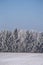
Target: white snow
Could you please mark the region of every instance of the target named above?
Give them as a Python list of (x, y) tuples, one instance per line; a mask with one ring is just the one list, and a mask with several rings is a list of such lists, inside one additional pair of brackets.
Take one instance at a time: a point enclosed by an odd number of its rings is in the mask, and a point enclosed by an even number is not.
[(0, 53), (0, 65), (43, 65), (43, 52), (42, 54), (40, 53), (41, 54), (35, 53), (37, 54), (33, 53)]

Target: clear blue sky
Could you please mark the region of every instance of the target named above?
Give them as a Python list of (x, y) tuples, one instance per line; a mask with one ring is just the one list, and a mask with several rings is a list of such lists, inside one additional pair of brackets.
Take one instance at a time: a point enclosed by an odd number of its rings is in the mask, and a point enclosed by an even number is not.
[(28, 30), (33, 29), (40, 31), (43, 31), (43, 0), (0, 0), (0, 30), (1, 30), (5, 29), (12, 30), (16, 28), (21, 29), (30, 29)]

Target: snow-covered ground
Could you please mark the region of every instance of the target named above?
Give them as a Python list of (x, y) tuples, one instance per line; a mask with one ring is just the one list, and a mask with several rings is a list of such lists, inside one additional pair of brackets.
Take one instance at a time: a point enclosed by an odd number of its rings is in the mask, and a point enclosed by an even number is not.
[(0, 53), (0, 65), (43, 65), (43, 53), (41, 54), (29, 53)]

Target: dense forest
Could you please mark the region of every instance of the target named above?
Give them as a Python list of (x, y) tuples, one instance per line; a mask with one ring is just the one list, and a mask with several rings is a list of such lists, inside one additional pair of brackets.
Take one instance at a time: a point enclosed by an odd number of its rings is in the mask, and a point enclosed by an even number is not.
[(36, 53), (43, 53), (43, 32), (38, 32), (26, 30), (21, 30), (15, 29), (14, 31), (10, 31), (6, 30), (8, 31), (4, 30), (5, 31), (0, 31), (0, 52), (23, 52)]

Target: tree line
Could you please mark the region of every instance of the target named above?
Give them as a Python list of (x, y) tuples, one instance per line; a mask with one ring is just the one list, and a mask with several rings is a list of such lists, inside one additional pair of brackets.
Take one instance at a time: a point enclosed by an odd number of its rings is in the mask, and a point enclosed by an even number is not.
[(6, 30), (8, 31), (3, 30), (5, 31), (0, 31), (0, 52), (19, 52), (17, 53), (21, 52), (34, 53), (43, 53), (43, 32), (40, 33), (36, 32), (32, 32), (31, 30), (31, 32), (27, 30), (26, 31), (22, 30), (15, 29), (13, 32), (11, 31)]

